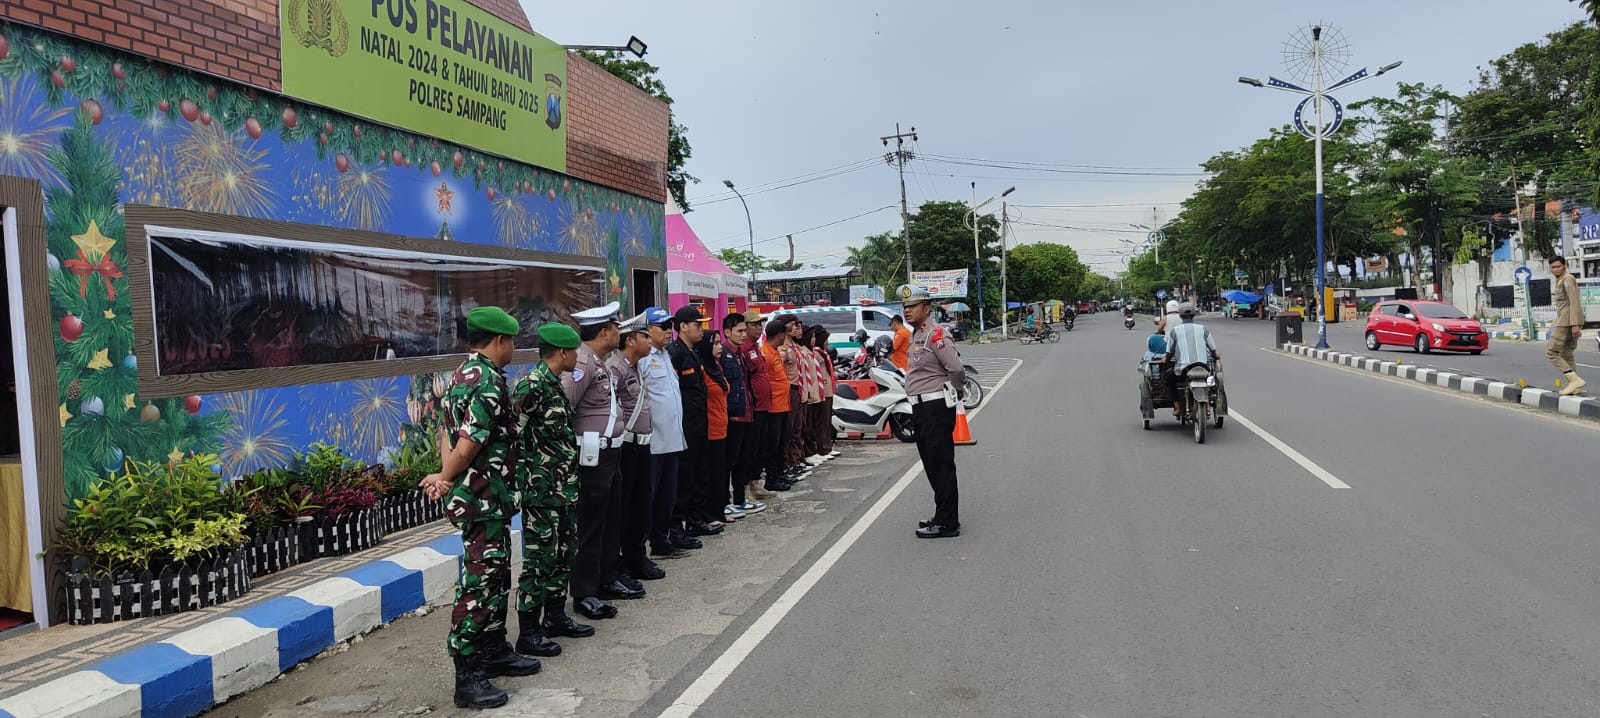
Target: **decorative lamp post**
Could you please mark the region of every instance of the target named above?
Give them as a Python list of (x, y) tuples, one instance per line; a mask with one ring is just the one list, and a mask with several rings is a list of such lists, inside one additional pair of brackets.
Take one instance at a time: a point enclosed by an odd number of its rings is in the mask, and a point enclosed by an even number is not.
[[(1239, 77), (1238, 82), (1255, 87), (1275, 89), (1307, 96), (1296, 107), (1293, 116), (1294, 128), (1315, 144), (1316, 281), (1315, 288), (1318, 305), (1318, 340), (1315, 348), (1328, 349), (1326, 337), (1325, 256), (1325, 208), (1322, 141), (1337, 132), (1344, 120), (1343, 107), (1329, 92), (1394, 70), (1402, 64), (1398, 61), (1384, 66), (1370, 75), (1366, 67), (1330, 85), (1325, 84), (1328, 76), (1343, 72), (1348, 67), (1349, 41), (1337, 28), (1310, 25), (1294, 32), (1283, 46), (1284, 63), (1289, 72), (1312, 85), (1310, 89), (1269, 76), (1267, 83), (1252, 77)], [(1328, 104), (1333, 120), (1324, 120), (1324, 103)], [(1314, 124), (1307, 125), (1305, 116), (1309, 104)]]

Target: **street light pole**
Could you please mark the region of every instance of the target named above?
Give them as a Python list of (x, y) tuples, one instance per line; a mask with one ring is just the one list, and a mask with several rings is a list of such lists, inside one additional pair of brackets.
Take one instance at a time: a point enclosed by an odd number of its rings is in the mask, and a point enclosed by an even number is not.
[(1002, 311), (1002, 340), (1009, 339), (1009, 328), (1004, 319), (1007, 315), (1008, 297), (1007, 238), (1009, 218), (1008, 213), (1008, 204), (1002, 201), (1002, 223), (1000, 235), (1001, 245), (1001, 255), (1002, 293), (1000, 306)]
[(723, 184), (737, 195), (743, 205), (747, 220), (747, 228), (749, 236), (750, 266), (750, 287), (747, 293), (747, 302), (749, 298), (749, 292), (753, 292), (756, 281), (756, 272), (758, 261), (754, 248), (754, 241), (753, 224), (748, 206), (744, 198), (731, 180), (724, 180)]
[[(1380, 76), (1401, 66), (1399, 61), (1384, 66), (1370, 76), (1365, 68), (1329, 86), (1325, 86), (1324, 63), (1327, 59), (1323, 36), (1323, 28), (1319, 25), (1310, 28), (1309, 54), (1301, 58), (1310, 65), (1312, 85), (1310, 90), (1270, 76), (1267, 83), (1252, 77), (1239, 77), (1237, 82), (1259, 88), (1267, 88), (1296, 93), (1307, 97), (1298, 104), (1294, 113), (1294, 126), (1301, 134), (1314, 142), (1315, 166), (1315, 186), (1316, 260), (1315, 289), (1318, 306), (1318, 349), (1328, 349), (1326, 331), (1327, 303), (1325, 295), (1326, 274), (1325, 241), (1325, 203), (1323, 161), (1323, 140), (1335, 134), (1343, 122), (1343, 106), (1328, 93), (1371, 77)], [(1312, 107), (1314, 129), (1306, 126), (1303, 118), (1308, 102)], [(1324, 121), (1323, 101), (1329, 104), (1334, 114), (1331, 123)]]
[[(980, 338), (985, 335), (984, 306), (981, 281), (982, 269), (978, 214), (979, 210), (996, 200), (1006, 197), (1015, 190), (1014, 186), (980, 204), (976, 202), (975, 182), (971, 182), (973, 197), (973, 206), (967, 216), (966, 221), (973, 232), (974, 252), (976, 267), (976, 284), (978, 301), (979, 327)], [(1002, 303), (1002, 326), (1004, 326), (1007, 317), (1006, 308)]]

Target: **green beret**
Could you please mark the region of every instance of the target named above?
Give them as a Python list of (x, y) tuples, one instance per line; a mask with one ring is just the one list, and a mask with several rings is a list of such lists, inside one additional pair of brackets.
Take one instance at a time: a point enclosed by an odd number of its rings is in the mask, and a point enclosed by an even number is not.
[(538, 333), (541, 343), (562, 349), (570, 349), (577, 348), (580, 344), (580, 336), (576, 330), (565, 324), (553, 322), (547, 322), (539, 326)]
[(487, 306), (480, 306), (469, 311), (467, 315), (467, 326), (469, 330), (479, 331), (498, 335), (513, 336), (517, 335), (521, 329), (517, 320), (499, 307)]

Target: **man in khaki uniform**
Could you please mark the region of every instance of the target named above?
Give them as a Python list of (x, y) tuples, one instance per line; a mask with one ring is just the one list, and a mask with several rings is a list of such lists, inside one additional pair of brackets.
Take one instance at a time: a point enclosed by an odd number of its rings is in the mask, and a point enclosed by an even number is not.
[(964, 386), (964, 366), (951, 338), (943, 327), (931, 320), (931, 299), (926, 289), (903, 284), (899, 290), (906, 318), (914, 330), (906, 376), (906, 390), (913, 409), (919, 455), (934, 493), (936, 512), (932, 518), (920, 524), (916, 534), (920, 539), (960, 536), (959, 503), (953, 433), (956, 419), (956, 403), (960, 401), (959, 388)]
[(1550, 258), (1549, 265), (1554, 281), (1552, 296), (1556, 310), (1556, 314), (1547, 346), (1547, 357), (1554, 367), (1563, 373), (1566, 384), (1560, 392), (1563, 396), (1578, 394), (1587, 383), (1574, 371), (1575, 354), (1584, 319), (1581, 304), (1579, 287), (1573, 276), (1567, 273), (1567, 262), (1562, 256)]

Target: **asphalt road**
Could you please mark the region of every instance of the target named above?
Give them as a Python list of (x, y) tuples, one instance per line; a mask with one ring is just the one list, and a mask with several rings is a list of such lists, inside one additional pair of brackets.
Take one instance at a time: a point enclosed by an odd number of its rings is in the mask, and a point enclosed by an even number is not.
[[(1459, 352), (1436, 352), (1429, 354), (1418, 354), (1406, 347), (1386, 346), (1377, 352), (1370, 352), (1364, 347), (1364, 321), (1328, 324), (1328, 339), (1331, 346), (1339, 350), (1358, 353), (1467, 375), (1515, 383), (1520, 380), (1538, 388), (1553, 389), (1560, 376), (1547, 360), (1545, 354), (1546, 341), (1528, 341), (1492, 340), (1485, 354), (1475, 356)], [(1600, 353), (1596, 347), (1594, 337), (1597, 330), (1591, 329), (1583, 332), (1576, 355), (1579, 373), (1590, 379), (1600, 376)], [(1270, 340), (1272, 327), (1270, 322), (1255, 321), (1261, 334)], [(1315, 324), (1306, 324), (1305, 333), (1308, 343), (1315, 343)], [(1246, 319), (1227, 324), (1247, 324)]]
[[(574, 642), (537, 677), (505, 680), (515, 702), (489, 715), (578, 716), (1503, 716), (1600, 714), (1600, 679), (1595, 674), (1600, 486), (1586, 453), (1600, 433), (1593, 425), (1273, 352), (1270, 324), (1214, 320), (1235, 415), (1201, 447), (1168, 416), (1142, 431), (1135, 368), (1148, 330), (1127, 331), (1107, 314), (1048, 345), (962, 347), (992, 390), (971, 425), (979, 444), (961, 448), (963, 537), (933, 541), (913, 538), (916, 521), (932, 513), (930, 490), (899, 442), (854, 445), (806, 491), (740, 526), (701, 555), (670, 564), (671, 575), (594, 638)], [(403, 621), (213, 713), (238, 716), (453, 715), (440, 642), (446, 626), (438, 614)]]
[[(964, 535), (954, 540), (916, 540), (911, 530), (932, 508), (924, 479), (915, 480), (720, 683), (695, 715), (1432, 716), (1589, 715), (1600, 711), (1600, 683), (1591, 664), (1600, 640), (1595, 608), (1597, 483), (1584, 453), (1598, 435), (1591, 426), (1261, 350), (1272, 342), (1266, 325), (1217, 322), (1233, 409), (1349, 489), (1335, 489), (1234, 419), (1200, 447), (1170, 418), (1141, 431), (1134, 366), (1146, 334), (1106, 322), (1082, 324), (1058, 345), (984, 347), (966, 353), (1004, 352), (1029, 359), (973, 424), (979, 445), (961, 448)], [(742, 651), (736, 625), (635, 715), (658, 715), (701, 676), (730, 647)]]

